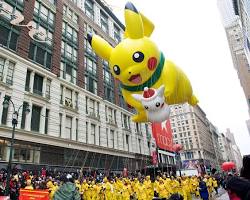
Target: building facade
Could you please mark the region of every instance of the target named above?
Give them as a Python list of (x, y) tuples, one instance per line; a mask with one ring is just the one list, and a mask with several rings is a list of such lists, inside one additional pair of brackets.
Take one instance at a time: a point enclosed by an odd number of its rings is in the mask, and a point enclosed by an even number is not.
[(223, 158), (224, 161), (234, 161), (234, 157), (233, 153), (231, 140), (223, 133), (220, 133), (219, 138), (219, 143)]
[(231, 145), (232, 149), (231, 147), (233, 157), (233, 161), (234, 161), (236, 165), (238, 170), (240, 170), (242, 166), (242, 156), (239, 148), (236, 143), (234, 136), (234, 135), (229, 128), (227, 128), (225, 134), (228, 139), (229, 137), (230, 142), (231, 140)]
[(173, 106), (171, 109), (171, 127), (172, 127), (174, 143), (176, 144), (180, 144), (184, 147), (181, 153), (182, 167), (184, 169), (190, 169), (194, 168), (198, 164), (203, 164), (208, 169), (214, 168), (218, 166), (218, 162), (220, 158), (217, 157), (218, 150), (215, 150), (218, 143), (216, 133), (212, 133), (210, 130), (210, 124), (203, 110), (198, 106), (193, 107), (187, 104)]
[(222, 15), (222, 19), (223, 23), (226, 33), (231, 53), (234, 66), (236, 70), (247, 101), (249, 115), (250, 113), (250, 55), (250, 14), (250, 4), (249, 0), (229, 0), (231, 1), (223, 0), (218, 0), (218, 5)]
[[(0, 107), (0, 160), (3, 165), (9, 159), (9, 150), (12, 127), (11, 123), (13, 108), (11, 104), (6, 108), (2, 106), (4, 98), (11, 99), (16, 107), (21, 105), (15, 139), (13, 161), (31, 168), (34, 164), (53, 167), (68, 166), (80, 168), (94, 168), (120, 170), (126, 167), (130, 170), (141, 169), (150, 162), (151, 142), (151, 131), (148, 125), (131, 122), (132, 110), (128, 108), (124, 101), (117, 81), (113, 79), (106, 61), (95, 55), (87, 41), (86, 35), (88, 31), (98, 34), (114, 46), (120, 41), (124, 30), (124, 26), (104, 3), (98, 0), (73, 1), (65, 0), (33, 0), (29, 1), (19, 0), (4, 0), (0, 9)], [(20, 23), (12, 20), (13, 14), (18, 20), (23, 18)], [(25, 110), (29, 104), (30, 113), (26, 115)]]

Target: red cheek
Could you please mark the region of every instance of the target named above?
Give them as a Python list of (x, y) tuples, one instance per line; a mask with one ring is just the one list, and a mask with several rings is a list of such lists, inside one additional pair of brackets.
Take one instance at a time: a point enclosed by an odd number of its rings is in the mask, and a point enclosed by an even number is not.
[(148, 59), (148, 66), (149, 70), (154, 70), (156, 67), (157, 63), (157, 59), (154, 57), (152, 57)]

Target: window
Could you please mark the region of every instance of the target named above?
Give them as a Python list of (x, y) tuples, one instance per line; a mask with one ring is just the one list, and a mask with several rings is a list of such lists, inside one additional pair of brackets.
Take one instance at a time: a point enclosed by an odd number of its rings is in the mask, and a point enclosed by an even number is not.
[(70, 83), (76, 84), (76, 74), (77, 68), (76, 70), (76, 65), (71, 62), (71, 63), (67, 61), (63, 62), (61, 62), (61, 73), (60, 77), (61, 77), (69, 82), (72, 82)]
[(139, 152), (141, 155), (141, 139), (138, 139), (139, 148)]
[(112, 76), (108, 66), (108, 62), (107, 62), (103, 60), (103, 71), (104, 87), (104, 98), (109, 101), (113, 103), (114, 103), (115, 98), (114, 97), (114, 80), (113, 76)]
[(73, 41), (76, 45), (77, 47), (78, 38), (78, 34), (76, 30), (67, 23), (64, 20), (62, 26), (62, 31), (64, 39), (66, 40)]
[(107, 127), (106, 129), (106, 145), (108, 148), (108, 139), (109, 141), (108, 133), (109, 129)]
[[(53, 47), (52, 46), (53, 42), (54, 24), (55, 18), (55, 14), (47, 8), (40, 2), (36, 1), (35, 3), (34, 14), (34, 20), (36, 27), (42, 34), (46, 35), (46, 43), (42, 42), (44, 43), (37, 42), (33, 40), (31, 41), (29, 51), (29, 58), (38, 63), (42, 65), (46, 68), (49, 69), (51, 68), (52, 52)], [(40, 40), (39, 36), (35, 36), (37, 40)]]
[(84, 59), (85, 71), (85, 89), (86, 89), (91, 92), (95, 94), (97, 94), (97, 79), (98, 81), (97, 74), (97, 66), (95, 58), (86, 57), (86, 55)]
[(51, 84), (51, 80), (49, 79), (47, 79), (46, 86), (46, 98), (49, 99), (50, 99), (50, 94)]
[(122, 120), (122, 123), (123, 127), (126, 129), (130, 130), (130, 120), (129, 116), (125, 115), (127, 114), (122, 114), (121, 112), (123, 122)]
[(91, 144), (96, 144), (96, 131), (95, 128), (96, 130), (96, 125), (95, 124), (91, 124), (91, 140), (93, 143)]
[(117, 43), (119, 43), (121, 41), (120, 30), (114, 23), (114, 38)]
[(32, 107), (32, 111), (31, 126), (31, 130), (34, 131), (39, 132), (40, 130), (40, 121), (41, 111), (41, 107), (34, 105)]
[(140, 123), (135, 123), (136, 128), (135, 132), (136, 130), (136, 133), (140, 133), (141, 128), (139, 124)]
[(43, 77), (37, 74), (35, 74), (34, 78), (33, 93), (37, 94), (42, 96), (43, 82)]
[(39, 43), (35, 44), (33, 41), (30, 43), (29, 52), (29, 58), (38, 63), (44, 66), (45, 68), (50, 69), (51, 65), (52, 57), (52, 50), (46, 47), (42, 46), (42, 44), (41, 43), (37, 44)]
[(26, 113), (25, 112), (27, 108), (28, 104), (27, 102), (23, 102), (22, 116), (21, 121), (21, 129), (25, 129), (26, 117)]
[(188, 136), (190, 136), (190, 131), (188, 131)]
[(108, 33), (108, 17), (101, 9), (100, 16), (101, 20), (100, 18), (101, 23), (100, 21), (101, 24), (101, 27), (104, 32)]
[(96, 60), (90, 59), (90, 58), (85, 56), (84, 62), (85, 62), (84, 64), (85, 68), (87, 71), (89, 73), (93, 75), (96, 75), (97, 73), (97, 67)]
[(129, 151), (129, 135), (126, 135), (126, 144), (125, 142), (126, 146), (126, 150)]
[(63, 15), (68, 17), (70, 19), (75, 23), (77, 24), (78, 22), (78, 15), (75, 13), (69, 8), (65, 5), (63, 5)]
[(110, 138), (111, 144), (111, 148), (114, 148), (114, 130), (110, 130)]
[(78, 109), (78, 94), (79, 93), (75, 92), (75, 109)]
[(27, 69), (26, 78), (25, 87), (25, 91), (28, 91), (29, 93), (30, 89), (30, 81), (31, 71)]
[(72, 138), (72, 117), (68, 116), (66, 116), (66, 121), (65, 132), (66, 136), (65, 134), (64, 138), (69, 139), (71, 140)]
[(66, 87), (65, 94), (65, 106), (73, 108), (72, 95), (72, 90), (71, 90), (67, 88)]
[(62, 113), (59, 113), (59, 137), (63, 136), (62, 135)]
[(86, 122), (86, 143), (88, 143), (88, 137), (89, 139), (88, 135), (89, 131), (88, 130), (88, 122)]
[[(17, 43), (19, 35), (19, 28), (18, 28), (15, 26), (13, 26), (9, 23), (4, 23), (4, 20), (3, 23), (0, 24), (0, 44), (12, 50), (16, 51)], [(15, 12), (15, 8), (14, 7), (12, 12)]]
[(76, 134), (75, 132), (76, 136), (76, 141), (78, 141), (78, 119), (76, 119)]
[(41, 3), (42, 2), (36, 1), (35, 0), (34, 15), (34, 19), (37, 21), (42, 21), (44, 23), (48, 24), (48, 25), (53, 27), (54, 25), (55, 18), (55, 14)]
[[(7, 120), (8, 114), (9, 106), (6, 108), (3, 107), (2, 114), (2, 118), (1, 123), (5, 125), (7, 124)], [(6, 97), (5, 95), (6, 100), (10, 100), (11, 97), (6, 95)]]
[(49, 114), (49, 109), (46, 109), (46, 113), (45, 122), (45, 134), (48, 134), (48, 128)]
[(85, 9), (85, 13), (90, 19), (94, 20), (94, 4), (92, 0), (85, 0), (85, 4), (84, 5)]
[(3, 79), (3, 74), (5, 63), (5, 59), (1, 57), (0, 58), (0, 81), (4, 80)]

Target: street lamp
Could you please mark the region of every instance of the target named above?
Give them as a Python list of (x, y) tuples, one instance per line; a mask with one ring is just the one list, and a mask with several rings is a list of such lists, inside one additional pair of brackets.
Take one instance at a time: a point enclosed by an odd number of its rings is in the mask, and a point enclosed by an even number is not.
[(4, 97), (3, 106), (4, 108), (8, 108), (10, 103), (10, 101), (12, 105), (14, 110), (12, 117), (12, 125), (13, 129), (12, 130), (12, 134), (10, 150), (9, 159), (7, 167), (7, 177), (6, 184), (5, 195), (7, 196), (9, 195), (10, 187), (11, 172), (12, 158), (13, 145), (14, 143), (15, 129), (18, 123), (18, 117), (20, 109), (23, 107), (24, 110), (25, 108), (25, 114), (28, 114), (30, 111), (29, 105), (28, 103), (20, 105), (19, 107), (17, 111), (16, 112), (15, 106), (13, 102), (10, 98), (11, 97), (6, 96)]

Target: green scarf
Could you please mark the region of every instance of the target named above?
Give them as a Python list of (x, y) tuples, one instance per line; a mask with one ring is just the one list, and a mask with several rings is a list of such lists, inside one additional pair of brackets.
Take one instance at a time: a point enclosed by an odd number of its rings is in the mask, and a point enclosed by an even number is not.
[(162, 52), (161, 52), (160, 56), (160, 60), (159, 64), (158, 64), (156, 69), (152, 76), (145, 82), (143, 84), (136, 86), (131, 86), (123, 85), (121, 82), (121, 87), (126, 90), (128, 91), (135, 92), (139, 91), (143, 91), (145, 87), (148, 87), (149, 88), (153, 86), (158, 80), (160, 78), (163, 67), (164, 66), (165, 58)]

